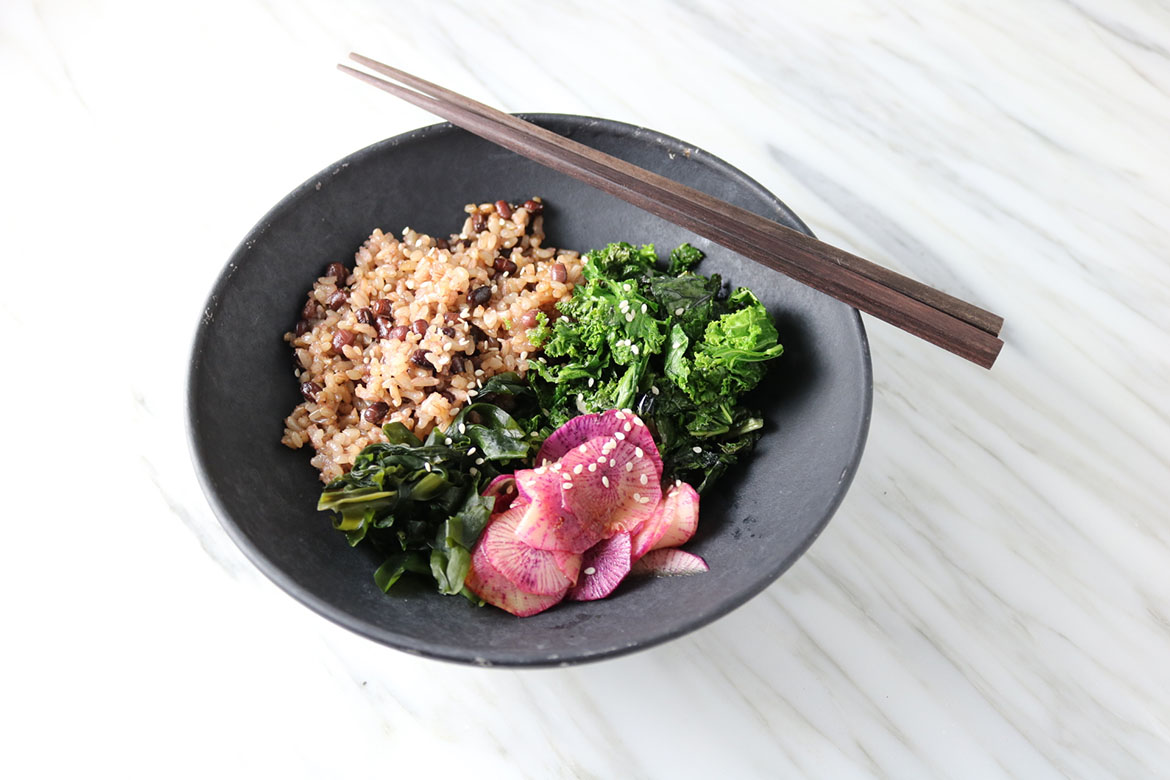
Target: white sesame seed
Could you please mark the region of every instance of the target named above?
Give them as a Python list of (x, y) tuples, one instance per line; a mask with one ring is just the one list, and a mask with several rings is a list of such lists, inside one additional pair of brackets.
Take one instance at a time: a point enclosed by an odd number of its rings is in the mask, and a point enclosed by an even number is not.
[(652, 394), (656, 396), (660, 394), (660, 389), (656, 386), (651, 386), (651, 390)]
[(619, 440), (623, 440), (625, 439), (625, 435), (622, 431), (618, 431), (614, 433), (614, 435), (615, 439)]
[(478, 458), (474, 461), (476, 465), (483, 465), (485, 461), (484, 462), (484, 458)]
[(561, 464), (558, 462), (554, 462), (550, 467), (553, 472), (560, 472), (561, 468)]
[(546, 469), (547, 470), (545, 465), (541, 465), (535, 469), (535, 473), (539, 475), (545, 473)]
[[(460, 423), (458, 427), (458, 431), (462, 434), (466, 432), (466, 426), (464, 423)], [(473, 452), (475, 448), (472, 448), (471, 452)]]
[(567, 490), (572, 488), (573, 484), (570, 482), (566, 482), (562, 484), (562, 489)]
[(634, 465), (632, 461), (628, 461), (625, 467), (627, 472), (633, 471), (632, 470)]
[(582, 444), (578, 447), (578, 451), (583, 454), (587, 453), (588, 449), (586, 445)]
[(684, 308), (682, 307), (678, 307), (680, 308), (676, 308), (675, 312), (674, 312), (676, 316), (681, 316), (684, 312)]
[(473, 447), (469, 448), (468, 452), (467, 453), (469, 456), (474, 454), (477, 450), (477, 448), (473, 446)]
[(591, 388), (593, 387), (595, 383), (595, 379), (592, 377), (589, 377), (587, 385)]
[(608, 462), (609, 466), (612, 468), (616, 466), (616, 462), (615, 460), (611, 458)]
[(635, 425), (644, 427), (645, 423), (639, 417), (635, 417), (633, 421)]
[(632, 345), (631, 348), (631, 353), (636, 356), (638, 355), (640, 350), (638, 346), (639, 345)]
[(473, 397), (477, 395), (478, 391), (474, 389), (468, 389), (467, 393), (469, 397)]
[(694, 446), (693, 448), (693, 452), (697, 454), (702, 452), (702, 448), (698, 446)]
[(449, 437), (445, 438), (444, 443), (445, 445), (449, 446), (453, 443), (453, 439)]
[(474, 375), (478, 377), (482, 377), (484, 375), (484, 371), (481, 369), (477, 369), (474, 373)]
[(587, 469), (591, 472), (596, 472), (597, 468), (597, 464), (595, 463), (590, 463)]
[(628, 283), (624, 283), (623, 286), (623, 290), (628, 292), (632, 290), (632, 286)]
[(602, 482), (604, 486), (604, 487), (609, 488), (610, 486), (609, 480), (607, 476), (603, 474), (602, 478)]
[(596, 573), (596, 567), (586, 567), (583, 571), (584, 575), (591, 576)]
[(640, 493), (635, 492), (633, 495), (633, 500), (637, 502), (641, 503), (642, 495), (641, 497)]
[(520, 359), (523, 360), (527, 359), (529, 353), (526, 351), (522, 351), (520, 354)]
[(628, 422), (623, 426), (623, 431), (629, 433), (632, 429), (632, 423)]
[(424, 467), (427, 472), (431, 472), (433, 469), (432, 470), (432, 465), (429, 461), (424, 464)]
[(643, 313), (647, 313), (648, 309), (648, 305), (644, 302), (641, 306), (641, 312)]
[(606, 454), (602, 454), (597, 458), (597, 462), (600, 463), (604, 463), (607, 459), (607, 458)]
[(478, 469), (474, 468), (476, 467), (471, 467), (469, 470), (469, 475), (474, 476), (478, 474)]
[(625, 418), (625, 412), (618, 409), (615, 413), (615, 417), (620, 420), (624, 420)]
[(635, 447), (635, 453), (638, 458), (642, 458), (644, 454), (643, 450), (639, 447)]
[(574, 474), (581, 474), (584, 468), (582, 464), (577, 464), (572, 470)]
[(648, 479), (646, 474), (641, 474), (639, 480), (640, 484), (645, 485), (648, 483)]
[(625, 318), (627, 322), (631, 322), (635, 319), (635, 315), (632, 313), (627, 313), (625, 317)]

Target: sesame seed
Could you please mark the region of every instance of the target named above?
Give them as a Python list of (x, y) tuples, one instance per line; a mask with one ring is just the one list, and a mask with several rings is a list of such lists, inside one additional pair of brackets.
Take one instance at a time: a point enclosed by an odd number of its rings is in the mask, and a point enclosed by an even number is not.
[(467, 391), (468, 397), (473, 397), (477, 395), (478, 391), (474, 389), (470, 389)]
[(625, 412), (620, 410), (619, 410), (615, 412), (615, 417), (620, 420), (624, 420), (625, 418)]
[(583, 454), (587, 453), (588, 449), (586, 445), (582, 444), (578, 447), (578, 451)]
[(555, 462), (550, 467), (553, 472), (559, 472), (561, 468), (561, 464), (559, 462)]
[(583, 465), (581, 464), (577, 464), (573, 469), (573, 473), (576, 474), (581, 474), (583, 470)]
[(546, 465), (541, 465), (535, 469), (535, 473), (539, 475), (545, 473), (546, 469)]
[(474, 468), (476, 467), (471, 467), (469, 470), (469, 475), (474, 476), (478, 474), (478, 469)]
[(623, 290), (628, 292), (632, 290), (632, 286), (628, 283), (624, 283), (623, 286)]
[(635, 417), (633, 421), (635, 425), (644, 427), (645, 423), (639, 417)]
[(641, 312), (645, 314), (648, 310), (648, 305), (644, 302), (641, 306)]
[(566, 482), (562, 484), (562, 489), (567, 490), (572, 488), (573, 486), (571, 482)]
[[(460, 423), (458, 427), (458, 431), (462, 434), (466, 432), (466, 426), (464, 423)], [(474, 450), (474, 448), (472, 448), (472, 453)]]
[(595, 463), (590, 463), (587, 469), (591, 472), (596, 472), (597, 468), (597, 464)]
[(432, 472), (433, 468), (431, 463), (427, 461), (424, 465), (425, 470), (428, 472)]
[(615, 460), (611, 458), (608, 463), (611, 468), (615, 467), (616, 466), (616, 462)]
[(602, 482), (604, 486), (604, 487), (609, 488), (610, 486), (609, 480), (607, 476), (603, 474), (602, 478)]
[(681, 316), (684, 312), (684, 308), (682, 307), (678, 307), (680, 308), (676, 308), (675, 313), (676, 316)]
[(641, 503), (642, 496), (638, 493), (636, 491), (633, 495), (633, 500), (639, 503)]
[(660, 389), (656, 386), (651, 386), (651, 390), (652, 394), (656, 396), (660, 394)]
[(484, 462), (484, 458), (478, 458), (474, 461), (476, 465), (483, 465), (485, 461)]
[(632, 345), (631, 348), (631, 353), (636, 356), (638, 355), (640, 350), (638, 346), (639, 345)]
[(604, 453), (597, 458), (597, 462), (600, 463), (604, 463), (607, 459), (607, 457)]
[(644, 454), (642, 448), (638, 447), (635, 448), (635, 453), (638, 458), (642, 458)]
[(625, 439), (625, 435), (622, 431), (618, 431), (614, 433), (614, 435), (615, 439), (619, 440), (623, 440)]
[(625, 317), (625, 318), (627, 322), (631, 322), (635, 319), (635, 315), (632, 313), (627, 313)]
[(474, 454), (477, 450), (477, 448), (473, 446), (473, 447), (469, 448), (468, 452), (467, 453), (469, 456)]
[(632, 470), (634, 465), (632, 461), (628, 461), (625, 467), (627, 472), (633, 471)]
[(477, 369), (474, 373), (474, 375), (478, 377), (482, 377), (484, 375), (484, 371), (481, 369)]
[(640, 484), (645, 485), (647, 484), (648, 480), (647, 475), (645, 474), (641, 474), (639, 480)]
[(596, 572), (596, 567), (586, 567), (582, 572), (588, 576), (593, 576)]
[(450, 446), (453, 442), (452, 438), (449, 437), (445, 438), (444, 443), (445, 445)]
[(589, 377), (587, 385), (591, 388), (593, 387), (595, 383), (595, 379), (592, 377)]
[(692, 448), (694, 453), (698, 454), (702, 452), (702, 448), (699, 446), (695, 446)]
[(623, 426), (623, 431), (629, 433), (632, 429), (632, 423), (628, 422)]

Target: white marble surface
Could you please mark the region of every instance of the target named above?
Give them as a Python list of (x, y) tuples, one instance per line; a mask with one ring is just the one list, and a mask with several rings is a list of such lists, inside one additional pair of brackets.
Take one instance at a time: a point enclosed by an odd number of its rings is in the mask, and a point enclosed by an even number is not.
[[(1156, 777), (1170, 772), (1170, 233), (1170, 8), (1151, 0), (720, 2), (713, 0), (491, 4), (479, 2), (5, 2), (0, 5), (0, 251), (6, 278), (0, 309), (5, 344), (4, 541), (0, 548), (5, 654), (0, 670), (0, 775), (7, 777), (349, 777), (387, 775), (505, 777)], [(574, 669), (527, 672), (462, 668), (402, 655), (349, 634), (303, 609), (265, 580), (227, 540), (194, 482), (182, 425), (188, 343), (208, 288), (237, 241), (277, 198), (335, 158), (432, 119), (335, 73), (333, 64), (354, 48), (509, 109), (587, 113), (643, 124), (686, 139), (748, 171), (790, 204), (822, 237), (970, 298), (1006, 316), (1006, 350), (988, 373), (870, 320), (876, 387), (872, 432), (860, 472), (837, 516), (808, 554), (764, 594), (716, 624), (653, 651)]]

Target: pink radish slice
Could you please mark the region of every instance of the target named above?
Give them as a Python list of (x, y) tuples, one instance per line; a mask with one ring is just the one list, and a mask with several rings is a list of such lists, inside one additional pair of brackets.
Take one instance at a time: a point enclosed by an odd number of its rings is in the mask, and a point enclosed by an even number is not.
[[(709, 571), (709, 567), (701, 557), (675, 548), (659, 548), (651, 551), (634, 563), (631, 569), (632, 574), (652, 574), (662, 576), (675, 576), (697, 574)], [(568, 596), (572, 598), (572, 589)]]
[(558, 565), (553, 553), (533, 548), (519, 540), (515, 534), (516, 524), (527, 509), (526, 505), (517, 505), (508, 511), (494, 517), (481, 536), (477, 544), (477, 550), (482, 549), (492, 567), (522, 591), (536, 595), (550, 595), (562, 593), (574, 583), (574, 579), (566, 575)]
[(584, 554), (582, 564), (581, 575), (576, 585), (568, 590), (566, 598), (579, 601), (596, 600), (610, 595), (631, 570), (630, 547), (630, 537), (628, 533), (619, 533), (609, 539), (600, 542)]
[(493, 510), (493, 514), (504, 512), (509, 508), (518, 495), (515, 477), (511, 474), (501, 474), (491, 481), (481, 494), (485, 497), (495, 497), (495, 504)]
[(648, 520), (652, 515), (661, 498), (660, 478), (661, 464), (656, 452), (637, 455), (639, 447), (625, 440), (605, 436), (592, 439), (568, 452), (560, 461), (561, 497), (563, 510), (583, 525), (587, 535), (601, 539), (608, 538), (619, 532), (627, 532)]
[(641, 419), (630, 411), (610, 410), (600, 414), (581, 415), (572, 419), (560, 427), (544, 441), (536, 459), (537, 465), (546, 465), (562, 459), (568, 452), (599, 436), (613, 436), (618, 433), (627, 441), (646, 452), (653, 452), (654, 459), (658, 461), (658, 473), (661, 478), (661, 460), (653, 438)]
[(697, 528), (699, 513), (699, 496), (692, 486), (683, 482), (677, 482), (667, 490), (655, 511), (643, 526), (633, 535), (632, 548), (632, 558), (636, 561), (651, 550), (667, 547), (677, 547), (690, 540)]
[(580, 554), (575, 554), (563, 551), (552, 551), (556, 565), (565, 576), (571, 581), (571, 586), (577, 583), (583, 563), (583, 556)]
[(471, 566), (465, 581), (466, 586), (482, 600), (519, 617), (525, 617), (539, 613), (558, 603), (563, 599), (564, 591), (548, 595), (538, 595), (524, 592), (512, 583), (489, 562), (482, 546), (478, 546), (472, 556)]
[[(538, 550), (562, 552), (572, 554), (581, 554), (601, 540), (594, 527), (582, 523), (562, 509), (558, 495), (551, 499), (538, 499), (526, 505), (515, 532), (517, 539)], [(559, 479), (555, 490), (559, 493)]]

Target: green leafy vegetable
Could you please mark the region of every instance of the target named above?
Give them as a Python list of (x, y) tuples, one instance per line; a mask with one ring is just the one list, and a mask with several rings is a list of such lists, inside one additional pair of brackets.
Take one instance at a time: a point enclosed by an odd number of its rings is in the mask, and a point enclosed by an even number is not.
[(389, 442), (370, 445), (359, 454), (350, 472), (326, 486), (319, 500), (318, 509), (334, 511), (334, 527), (345, 533), (351, 546), (368, 541), (387, 555), (386, 561), (375, 573), (375, 582), (386, 592), (407, 572), (430, 574), (442, 594), (464, 593), (464, 581), (470, 565), (470, 552), (489, 519), (494, 501), (480, 496), (483, 487), (494, 477), (526, 464), (542, 438), (525, 429), (503, 406), (531, 415), (539, 415), (534, 393), (514, 374), (499, 374), (484, 385), (479, 397), (485, 400), (465, 406), (445, 432), (434, 430), (424, 443), (398, 422), (382, 427)]
[(577, 286), (572, 297), (557, 306), (561, 315), (542, 337), (544, 358), (533, 364), (531, 380), (547, 425), (555, 428), (578, 414), (633, 407), (652, 428), (666, 464), (665, 479), (680, 477), (705, 490), (756, 443), (763, 419), (739, 404), (740, 397), (758, 384), (766, 370), (766, 362), (782, 354), (777, 332), (764, 306), (749, 290), (741, 288), (727, 295), (719, 275), (705, 276), (691, 272), (703, 254), (686, 244), (671, 252), (668, 270), (661, 270), (654, 247), (615, 243), (586, 254), (583, 283)]

